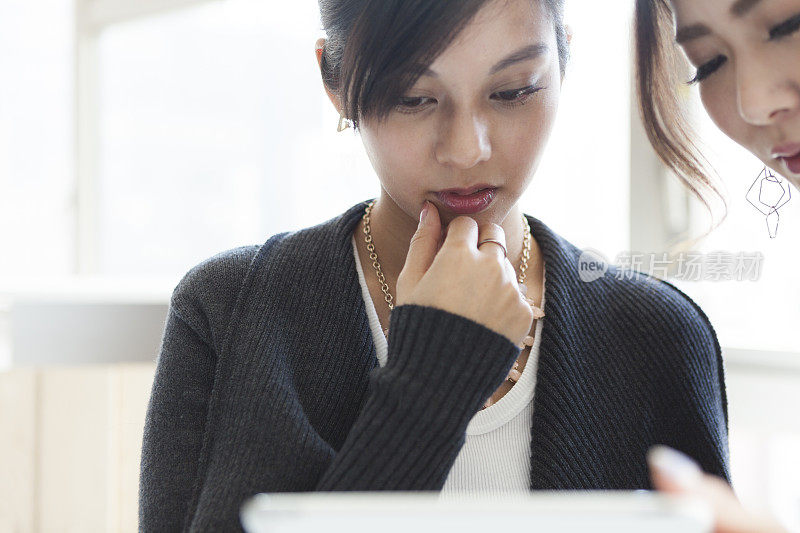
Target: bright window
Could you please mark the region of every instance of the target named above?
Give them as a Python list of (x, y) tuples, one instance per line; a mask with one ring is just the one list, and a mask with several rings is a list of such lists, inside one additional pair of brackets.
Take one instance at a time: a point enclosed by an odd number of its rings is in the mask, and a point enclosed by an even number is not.
[(71, 3), (63, 0), (3, 0), (0, 4), (0, 281), (13, 276), (47, 276), (67, 274), (72, 271), (75, 259), (74, 223), (75, 207), (73, 192), (74, 177), (73, 90), (73, 38)]
[(179, 275), (206, 257), (235, 246), (263, 242), (271, 234), (312, 225), (333, 216), (377, 191), (355, 138), (348, 132), (336, 135), (337, 114), (325, 96), (314, 59), (314, 42), (320, 31), (316, 3), (291, 3), (282, 9), (260, 0), (234, 0), (212, 3), (108, 27), (99, 39), (100, 105), (99, 185), (100, 189), (100, 273), (104, 275)]

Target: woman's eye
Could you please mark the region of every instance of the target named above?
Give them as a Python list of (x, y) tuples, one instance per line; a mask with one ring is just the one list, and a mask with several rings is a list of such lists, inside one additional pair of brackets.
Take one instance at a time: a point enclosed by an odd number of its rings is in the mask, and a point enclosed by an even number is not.
[(521, 105), (527, 102), (530, 97), (537, 92), (543, 89), (545, 87), (530, 86), (522, 88), (494, 93), (507, 105)]
[[(492, 97), (497, 96), (505, 105), (510, 106), (523, 105), (537, 92), (545, 88), (543, 87), (531, 86), (527, 86), (522, 88), (494, 93)], [(429, 101), (435, 103), (436, 99), (425, 97), (399, 97), (396, 107), (399, 112), (406, 113), (414, 113), (426, 107)]]
[(397, 109), (401, 112), (414, 112), (420, 109), (425, 105), (427, 100), (434, 100), (429, 98), (423, 97), (399, 97), (397, 105)]
[(790, 35), (796, 32), (800, 29), (800, 14), (798, 14), (775, 26), (769, 30), (769, 34), (770, 40), (776, 40)]
[(717, 70), (727, 61), (727, 56), (720, 55), (698, 67), (695, 77), (687, 83), (692, 84), (699, 83), (715, 72)]

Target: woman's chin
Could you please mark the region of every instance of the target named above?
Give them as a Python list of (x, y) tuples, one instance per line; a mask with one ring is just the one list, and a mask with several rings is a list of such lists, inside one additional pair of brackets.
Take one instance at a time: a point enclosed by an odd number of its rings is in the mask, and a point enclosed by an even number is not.
[(786, 176), (789, 182), (796, 190), (800, 191), (800, 177), (792, 176)]

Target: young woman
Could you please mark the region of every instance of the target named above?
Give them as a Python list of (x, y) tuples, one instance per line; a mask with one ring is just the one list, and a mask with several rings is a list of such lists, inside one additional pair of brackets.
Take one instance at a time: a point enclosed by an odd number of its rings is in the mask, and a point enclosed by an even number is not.
[(140, 527), (144, 530), (236, 530), (240, 504), (257, 492), (366, 490), (525, 491), (533, 489), (632, 489), (649, 487), (645, 453), (654, 443), (666, 444), (697, 457), (704, 469), (728, 478), (726, 402), (719, 345), (703, 311), (670, 284), (642, 275), (620, 275), (614, 268), (589, 280), (579, 268), (581, 252), (538, 220), (522, 213), (517, 202), (531, 181), (555, 119), (568, 48), (561, 0), (320, 0), (322, 22), (328, 37), (316, 46), (324, 87), (340, 114), (359, 131), (382, 188), (377, 201), (359, 203), (331, 221), (301, 231), (276, 235), (263, 244), (226, 251), (191, 269), (173, 293), (147, 415), (141, 464)]
[[(699, 85), (702, 102), (715, 124), (732, 139), (761, 159), (765, 165), (797, 187), (800, 183), (800, 0), (636, 0), (636, 19), (638, 90), (642, 114), (649, 137), (661, 158), (699, 195), (713, 193), (713, 187), (703, 169), (702, 160), (690, 140), (675, 91), (681, 76), (672, 55), (677, 43), (696, 70), (690, 81)], [(710, 476), (701, 476), (688, 459), (662, 449), (654, 454), (654, 483), (664, 490), (692, 494), (707, 498), (717, 509), (719, 532), (761, 532), (782, 530), (772, 520), (748, 514), (739, 505), (729, 487)]]

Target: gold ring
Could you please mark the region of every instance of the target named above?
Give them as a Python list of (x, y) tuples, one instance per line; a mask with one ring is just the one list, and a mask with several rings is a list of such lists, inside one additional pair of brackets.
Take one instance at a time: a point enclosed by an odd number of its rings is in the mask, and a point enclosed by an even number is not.
[(478, 243), (478, 248), (485, 243), (489, 242), (492, 243), (496, 244), (502, 248), (504, 253), (504, 257), (507, 257), (507, 252), (506, 248), (503, 243), (497, 240), (493, 239), (484, 239)]

